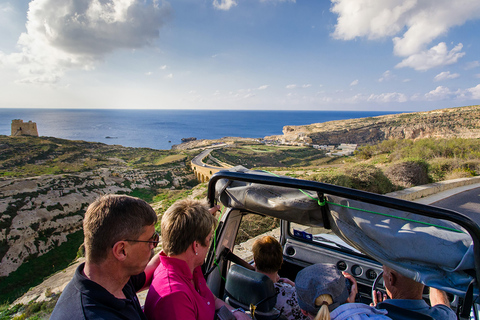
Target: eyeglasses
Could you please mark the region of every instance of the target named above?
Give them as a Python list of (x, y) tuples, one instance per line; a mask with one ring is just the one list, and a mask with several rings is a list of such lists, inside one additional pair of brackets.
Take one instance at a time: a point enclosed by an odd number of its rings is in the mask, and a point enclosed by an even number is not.
[(157, 246), (160, 241), (159, 240), (160, 237), (158, 233), (156, 231), (151, 238), (153, 240), (130, 240), (126, 239), (123, 241), (140, 242), (144, 242), (153, 244), (154, 247), (158, 247)]

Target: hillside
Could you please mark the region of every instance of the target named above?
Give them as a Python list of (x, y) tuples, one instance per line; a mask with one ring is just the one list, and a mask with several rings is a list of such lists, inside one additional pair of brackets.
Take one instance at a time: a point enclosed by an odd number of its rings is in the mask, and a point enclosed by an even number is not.
[(67, 236), (80, 230), (85, 210), (89, 203), (103, 193), (119, 193), (135, 195), (150, 200), (164, 189), (169, 190), (190, 188), (198, 183), (187, 165), (190, 155), (174, 152), (141, 148), (131, 148), (79, 141), (74, 141), (45, 137), (0, 137), (0, 279), (9, 275), (26, 261), (43, 255), (67, 241)]
[(399, 139), (447, 138), (480, 138), (480, 105), (473, 106), (433, 110), (433, 111), (398, 114), (356, 119), (334, 121), (298, 126), (284, 126), (282, 136), (265, 137), (265, 139), (282, 140), (289, 142), (302, 141), (314, 144), (334, 144), (349, 143), (362, 145), (379, 143), (384, 140)]

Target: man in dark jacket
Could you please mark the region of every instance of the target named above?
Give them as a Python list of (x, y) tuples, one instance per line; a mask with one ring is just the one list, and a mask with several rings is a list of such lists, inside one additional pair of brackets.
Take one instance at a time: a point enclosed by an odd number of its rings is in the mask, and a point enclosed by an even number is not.
[(153, 251), (159, 241), (159, 235), (155, 232), (156, 214), (152, 208), (144, 200), (122, 195), (106, 195), (92, 203), (88, 208), (83, 222), (86, 262), (78, 267), (73, 278), (62, 293), (50, 318), (54, 320), (59, 319), (146, 319), (144, 315), (137, 297), (136, 292), (149, 286), (154, 271), (159, 263), (159, 255), (152, 259)]

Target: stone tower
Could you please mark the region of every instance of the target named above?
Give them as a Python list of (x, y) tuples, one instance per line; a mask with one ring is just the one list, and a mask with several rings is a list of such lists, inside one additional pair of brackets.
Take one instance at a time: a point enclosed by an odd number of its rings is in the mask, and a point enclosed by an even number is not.
[(36, 123), (31, 121), (28, 121), (28, 123), (24, 123), (23, 120), (17, 119), (13, 120), (12, 119), (11, 130), (11, 136), (22, 136), (26, 135), (33, 136), (37, 136), (38, 138), (38, 132)]

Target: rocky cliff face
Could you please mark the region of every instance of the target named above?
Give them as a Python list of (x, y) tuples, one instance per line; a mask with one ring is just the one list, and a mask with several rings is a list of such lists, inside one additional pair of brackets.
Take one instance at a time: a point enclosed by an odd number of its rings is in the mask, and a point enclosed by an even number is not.
[(317, 144), (339, 144), (343, 143), (366, 144), (373, 144), (384, 140), (395, 139), (448, 138), (480, 138), (480, 106), (465, 107), (436, 110), (432, 111), (381, 116), (375, 117), (336, 121), (300, 126), (284, 126), (282, 136), (267, 137), (271, 139), (277, 139), (292, 142), (302, 141)]
[(119, 168), (102, 169), (78, 174), (58, 175), (48, 175), (30, 178), (0, 180), (0, 277), (7, 276), (18, 268), (25, 260), (44, 254), (67, 240), (67, 235), (82, 229), (82, 222), (85, 211), (89, 204), (102, 194), (113, 193), (129, 193), (133, 190), (180, 186), (183, 179), (189, 180), (193, 179), (193, 175), (186, 176), (186, 171), (181, 167), (167, 170), (154, 170), (150, 171)]

